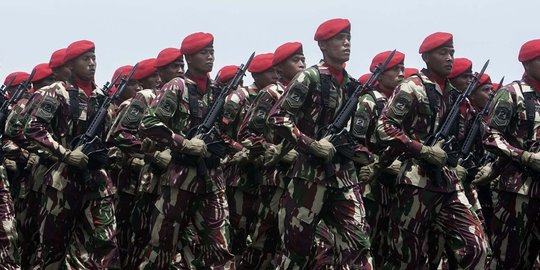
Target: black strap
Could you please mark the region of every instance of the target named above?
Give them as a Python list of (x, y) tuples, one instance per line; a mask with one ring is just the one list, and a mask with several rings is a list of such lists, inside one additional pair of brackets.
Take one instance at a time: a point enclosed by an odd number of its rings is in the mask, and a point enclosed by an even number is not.
[(536, 97), (536, 93), (534, 92), (527, 92), (523, 93), (522, 87), (520, 82), (517, 82), (523, 94), (524, 98), (526, 113), (526, 117), (528, 125), (527, 143), (528, 143), (527, 147), (531, 146), (530, 145), (534, 140), (535, 119), (536, 109), (535, 101)]
[(72, 119), (72, 136), (74, 137), (78, 135), (77, 130), (78, 122), (80, 114), (80, 106), (78, 96), (78, 89), (72, 88), (68, 88), (70, 89), (67, 89), (69, 95), (71, 115)]
[(197, 86), (194, 84), (187, 84), (188, 92), (188, 96), (190, 111), (190, 115), (195, 117), (198, 115), (199, 111), (198, 99)]
[(332, 83), (332, 79), (331, 75), (325, 74), (321, 74), (319, 70), (320, 77), (321, 87), (320, 89), (323, 106), (320, 117), (319, 118), (319, 127), (322, 127), (326, 125), (327, 121), (327, 111), (329, 111), (330, 92)]
[(415, 74), (421, 81), (424, 86), (426, 90), (426, 92), (429, 102), (430, 107), (433, 113), (432, 114), (430, 121), (430, 129), (433, 134), (435, 134), (435, 125), (440, 106), (439, 102), (439, 98), (436, 91), (435, 85), (431, 84), (426, 84), (423, 80), (420, 74)]

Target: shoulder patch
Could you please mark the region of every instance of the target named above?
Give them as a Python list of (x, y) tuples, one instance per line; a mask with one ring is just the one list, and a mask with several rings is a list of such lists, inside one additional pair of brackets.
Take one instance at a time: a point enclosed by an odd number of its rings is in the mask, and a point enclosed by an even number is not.
[(172, 91), (167, 91), (163, 93), (163, 97), (160, 101), (156, 109), (156, 115), (160, 117), (171, 118), (174, 114), (178, 106), (177, 100), (176, 97)]
[(145, 109), (145, 104), (140, 100), (133, 100), (127, 108), (125, 114), (123, 115), (122, 124), (123, 125), (129, 128), (137, 128), (141, 121), (143, 117)]
[(370, 117), (368, 112), (364, 110), (360, 110), (355, 113), (353, 120), (353, 135), (364, 139), (367, 133), (370, 121)]
[(36, 113), (36, 117), (40, 118), (48, 123), (52, 120), (59, 105), (59, 102), (55, 97), (47, 95), (43, 97), (43, 98)]
[(412, 96), (408, 93), (401, 91), (399, 92), (398, 92), (394, 99), (394, 100), (391, 105), (390, 103), (389, 113), (391, 116), (398, 117), (402, 117), (408, 112), (413, 100)]
[(506, 101), (500, 101), (495, 107), (493, 111), (492, 116), (490, 119), (490, 123), (489, 125), (496, 128), (500, 130), (505, 130), (507, 126), (510, 122), (512, 115), (512, 105), (510, 102)]
[(291, 110), (295, 110), (301, 107), (305, 100), (307, 96), (309, 90), (307, 86), (302, 83), (295, 83), (289, 89), (289, 93), (287, 93), (283, 106), (284, 109), (289, 111)]

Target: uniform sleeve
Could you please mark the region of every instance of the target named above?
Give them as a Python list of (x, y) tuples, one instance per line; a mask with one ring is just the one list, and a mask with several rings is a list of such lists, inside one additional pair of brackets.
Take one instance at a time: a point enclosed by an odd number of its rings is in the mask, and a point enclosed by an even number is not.
[(224, 132), (222, 133), (222, 137), (227, 144), (235, 150), (238, 151), (242, 149), (243, 147), (236, 139), (238, 132), (239, 127), (235, 125), (244, 119), (239, 119), (241, 110), (240, 98), (238, 93), (239, 89), (231, 93), (225, 98), (225, 102), (223, 108), (223, 117), (221, 123), (221, 128)]
[(508, 127), (511, 121), (516, 115), (516, 109), (511, 95), (507, 88), (503, 88), (498, 91), (493, 101), (493, 104), (487, 121), (488, 125), (484, 141), (484, 145), (488, 151), (493, 152), (498, 155), (506, 157), (519, 162), (521, 156), (524, 150), (513, 146), (508, 142), (506, 136)]
[(264, 102), (272, 100), (271, 96), (264, 88), (258, 95), (248, 111), (240, 127), (238, 138), (242, 145), (250, 150), (251, 153), (260, 154), (264, 152), (272, 143), (267, 142), (264, 133), (264, 129), (267, 128), (266, 123), (271, 107), (271, 102)]
[(120, 106), (110, 132), (108, 140), (123, 151), (127, 153), (139, 153), (142, 142), (138, 133), (138, 129), (147, 107), (144, 98), (141, 99), (137, 94), (126, 106)]
[(353, 117), (351, 121), (352, 121), (351, 135), (355, 138), (357, 142), (364, 144), (368, 134), (368, 130), (370, 126), (376, 125), (377, 119), (375, 109), (376, 104), (374, 98), (370, 94), (366, 94), (361, 96), (357, 105), (357, 108)]
[(298, 75), (289, 85), (282, 96), (273, 107), (271, 110), (268, 120), (269, 125), (275, 130), (275, 133), (291, 143), (297, 146), (299, 151), (308, 152), (308, 147), (314, 140), (303, 133), (297, 128), (295, 116), (298, 116), (301, 112), (304, 104), (310, 94), (311, 88), (315, 86), (315, 82), (309, 76), (308, 71), (304, 71)]
[(60, 107), (69, 106), (64, 98), (57, 94), (54, 88), (52, 88), (39, 94), (37, 94), (35, 98), (39, 99), (37, 106), (31, 113), (31, 118), (25, 129), (25, 133), (26, 137), (33, 140), (46, 149), (59, 159), (63, 159), (68, 152), (68, 150), (59, 143), (48, 130), (53, 130), (52, 124), (57, 116), (58, 118), (58, 111), (61, 111)]
[[(183, 83), (182, 83), (177, 80), (170, 82), (163, 86), (163, 89), (153, 101), (142, 119), (139, 130), (142, 136), (147, 137), (163, 145), (167, 146), (173, 150), (181, 151), (182, 145), (185, 138), (180, 134), (175, 133), (170, 127), (174, 116), (177, 112), (178, 106), (183, 106), (180, 102), (185, 87)], [(178, 116), (184, 121), (189, 115)], [(179, 128), (185, 127), (185, 122), (183, 126)], [(179, 124), (182, 126), (182, 123), (174, 123)]]
[(381, 116), (376, 129), (376, 132), (381, 142), (391, 147), (395, 147), (397, 152), (409, 154), (413, 156), (417, 156), (422, 148), (422, 143), (412, 139), (407, 135), (403, 129), (403, 123), (412, 111), (412, 107), (419, 103), (413, 92), (414, 82), (410, 81), (407, 81), (400, 84), (382, 111)]

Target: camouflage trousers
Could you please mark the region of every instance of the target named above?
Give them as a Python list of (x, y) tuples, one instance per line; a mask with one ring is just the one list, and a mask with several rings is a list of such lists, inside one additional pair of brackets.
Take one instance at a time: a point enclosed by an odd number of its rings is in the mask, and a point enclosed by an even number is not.
[(450, 260), (454, 260), (460, 269), (484, 269), (488, 248), (487, 239), (478, 220), (471, 211), (471, 206), (463, 192), (441, 193), (433, 192), (410, 185), (397, 185), (396, 190), (397, 198), (391, 209), (390, 216), (391, 229), (388, 240), (389, 250), (388, 260), (385, 262), (384, 269), (421, 269), (428, 248), (432, 248), (431, 244), (435, 245), (439, 242), (429, 243), (428, 232), (432, 230), (441, 232), (441, 236), (444, 240), (445, 249)]
[(43, 193), (31, 190), (30, 190), (24, 200), (24, 207), (26, 210), (21, 218), (21, 223), (19, 223), (19, 236), (21, 248), (21, 257), (26, 259), (21, 261), (21, 265), (22, 269), (26, 269), (34, 264), (36, 254), (39, 244), (40, 239), (39, 228), (42, 220), (42, 216), (40, 211), (43, 201)]
[(389, 174), (383, 173), (378, 178), (371, 182), (364, 185), (362, 194), (366, 213), (366, 220), (369, 226), (369, 230), (368, 230), (371, 242), (371, 247), (375, 269), (380, 269), (385, 261), (388, 254), (387, 237), (389, 232), (390, 214), (391, 203), (394, 197), (395, 192), (394, 187), (395, 177)]
[(40, 245), (35, 268), (44, 269), (58, 269), (62, 267), (70, 269), (110, 269), (119, 267), (119, 257), (116, 239), (116, 226), (115, 211), (112, 196), (94, 199), (89, 199), (83, 194), (69, 194), (48, 186), (44, 196), (45, 204), (43, 211), (43, 218), (40, 228)]
[(143, 252), (143, 261), (138, 269), (150, 269), (155, 270), (168, 269), (175, 254), (179, 237), (179, 232), (185, 230), (191, 221), (194, 225), (201, 242), (200, 246), (195, 255), (195, 259), (192, 263), (195, 267), (203, 269), (229, 269), (233, 267), (232, 262), (233, 257), (229, 250), (228, 206), (225, 197), (224, 191), (220, 190), (205, 194), (196, 194), (173, 187), (166, 186), (156, 203), (152, 216), (151, 238), (149, 244)]
[(246, 248), (249, 231), (254, 219), (256, 215), (257, 196), (255, 192), (250, 192), (238, 187), (234, 187), (228, 186), (226, 192), (229, 209), (230, 233), (231, 243), (230, 250), (232, 254), (237, 255), (242, 255), (242, 254)]
[(335, 245), (337, 254), (336, 265), (343, 269), (372, 269), (372, 260), (369, 249), (370, 245), (365, 222), (365, 211), (358, 186), (339, 189), (326, 187), (317, 183), (297, 178), (292, 178), (283, 197), (282, 206), (279, 211), (279, 218), (280, 230), (284, 247), (284, 255), (279, 265), (279, 269), (305, 269), (309, 262), (312, 251), (316, 228), (320, 220), (324, 220), (335, 238)]
[(21, 260), (18, 242), (19, 240), (16, 225), (15, 212), (13, 206), (13, 201), (9, 189), (9, 185), (6, 176), (5, 169), (0, 165), (0, 181), (3, 181), (0, 184), (0, 195), (0, 269), (20, 269), (20, 264)]
[(117, 238), (121, 264), (122, 268), (126, 268), (130, 259), (128, 252), (129, 247), (136, 245), (137, 242), (133, 242), (132, 237), (134, 233), (132, 223), (132, 212), (134, 209), (136, 202), (136, 196), (125, 192), (120, 191), (116, 194), (118, 195), (118, 201), (116, 205), (116, 210), (115, 212), (117, 224)]
[(514, 193), (500, 191), (497, 193), (496, 202), (494, 208), (493, 231), (492, 245), (494, 252), (494, 258), (491, 265), (491, 269), (532, 269), (539, 255), (540, 243), (540, 198), (531, 198), (525, 195)]
[(151, 216), (154, 208), (154, 204), (157, 199), (157, 195), (155, 194), (143, 193), (133, 198), (133, 204), (126, 221), (127, 222), (126, 226), (131, 226), (128, 230), (132, 233), (127, 246), (126, 258), (123, 262), (123, 268), (128, 269), (136, 269), (141, 262), (141, 256), (142, 252), (147, 245), (150, 239)]

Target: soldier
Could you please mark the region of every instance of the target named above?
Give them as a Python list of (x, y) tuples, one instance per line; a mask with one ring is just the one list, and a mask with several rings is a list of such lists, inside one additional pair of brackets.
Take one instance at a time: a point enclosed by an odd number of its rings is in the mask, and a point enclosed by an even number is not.
[[(96, 65), (94, 42), (82, 40), (69, 44), (64, 58), (72, 73), (71, 86), (58, 82), (46, 87), (41, 94), (34, 97), (38, 103), (25, 130), (25, 135), (46, 149), (61, 162), (56, 162), (45, 175), (44, 180), (47, 185), (45, 193), (44, 217), (40, 229), (40, 252), (36, 261), (36, 267), (43, 269), (57, 269), (61, 267), (76, 268), (109, 268), (118, 267), (118, 253), (116, 241), (116, 224), (112, 197), (115, 191), (111, 181), (99, 160), (94, 160), (89, 164), (89, 158), (78, 148), (70, 151), (67, 143), (83, 132), (88, 119), (87, 111), (88, 97), (91, 93), (103, 95), (93, 82)], [(89, 180), (81, 179), (81, 171), (84, 167), (89, 169)]]
[(518, 60), (522, 63), (525, 72), (522, 79), (511, 83), (498, 91), (493, 102), (494, 104), (488, 119), (488, 128), (484, 143), (487, 150), (496, 154), (501, 161), (492, 170), (489, 165), (482, 168), (476, 177), (475, 181), (485, 178), (493, 178), (500, 173), (500, 177), (495, 187), (495, 197), (492, 242), (494, 253), (494, 259), (491, 264), (492, 269), (532, 269), (539, 254), (540, 240), (538, 234), (539, 229), (538, 216), (540, 212), (540, 182), (537, 178), (540, 170), (540, 156), (537, 152), (537, 145), (540, 119), (536, 110), (540, 104), (540, 99), (536, 96), (540, 88), (540, 38), (524, 43), (519, 52)]
[(157, 57), (155, 66), (163, 84), (164, 84), (176, 77), (180, 77), (184, 75), (184, 66), (183, 55), (179, 48), (168, 48), (161, 50)]
[(64, 60), (66, 49), (67, 48), (64, 48), (57, 50), (52, 54), (49, 62), (49, 66), (52, 70), (55, 75), (57, 81), (64, 81), (64, 82), (68, 81), (71, 76), (71, 71), (67, 65), (66, 64)]
[(420, 71), (416, 68), (405, 68), (405, 73), (404, 71), (405, 75), (404, 73), (405, 79), (406, 79), (415, 74), (418, 74), (419, 72)]
[[(281, 234), (285, 248), (279, 269), (305, 269), (308, 263), (316, 228), (320, 220), (324, 220), (335, 236), (339, 255), (336, 264), (343, 268), (353, 267), (371, 269), (371, 256), (369, 252), (369, 240), (367, 236), (363, 204), (357, 185), (358, 181), (354, 163), (350, 160), (332, 161), (336, 149), (326, 138), (316, 139), (317, 132), (330, 124), (347, 99), (352, 89), (356, 88), (356, 81), (348, 75), (343, 66), (350, 58), (350, 22), (346, 19), (332, 19), (321, 24), (314, 35), (323, 54), (323, 60), (316, 66), (306, 69), (292, 80), (284, 93), (271, 110), (268, 121), (277, 134), (282, 137), (300, 153), (289, 174), (292, 178), (282, 199), (282, 206), (279, 213), (279, 223), (285, 225)], [(353, 145), (356, 162), (363, 164), (370, 162), (370, 155), (361, 145)], [(326, 176), (323, 166), (326, 161), (335, 171), (335, 176)]]
[(466, 90), (473, 77), (472, 67), (472, 63), (469, 59), (465, 58), (455, 58), (453, 67), (448, 79), (454, 88), (459, 91), (462, 92)]
[[(140, 269), (167, 269), (175, 250), (179, 231), (183, 231), (191, 220), (201, 239), (200, 249), (196, 252), (195, 266), (202, 268), (230, 268), (233, 256), (228, 252), (228, 211), (225, 196), (225, 184), (219, 162), (214, 156), (208, 157), (205, 142), (196, 137), (191, 139), (184, 137), (188, 130), (200, 124), (217, 94), (217, 90), (213, 81), (209, 79), (208, 74), (212, 69), (214, 60), (213, 35), (199, 32), (189, 35), (183, 40), (181, 48), (188, 64), (188, 70), (185, 75), (186, 80), (177, 77), (165, 84), (143, 118), (140, 128), (141, 134), (169, 148), (173, 154), (173, 159), (167, 170), (160, 197), (156, 203), (152, 217), (152, 233), (150, 243), (143, 252), (144, 262), (140, 264)], [(209, 171), (204, 175), (197, 172), (197, 162), (205, 162)]]
[(248, 160), (249, 150), (245, 148), (238, 142), (237, 137), (243, 119), (248, 109), (260, 90), (269, 85), (277, 82), (278, 76), (272, 63), (273, 57), (273, 53), (255, 55), (248, 69), (251, 73), (254, 80), (253, 84), (245, 88), (240, 87), (229, 94), (225, 100), (223, 111), (222, 127), (226, 141), (231, 147), (231, 152), (235, 153), (224, 168), (224, 175), (226, 176), (227, 186), (226, 192), (229, 208), (229, 218), (231, 226), (231, 252), (235, 255), (240, 255), (245, 251), (248, 232), (254, 218), (256, 209), (254, 208), (257, 198), (257, 191), (258, 185), (262, 180), (262, 175), (253, 162)]
[[(379, 154), (388, 149), (377, 147), (376, 138), (373, 136), (374, 130), (383, 108), (396, 87), (404, 78), (404, 63), (405, 55), (397, 50), (380, 76), (378, 82), (373, 91), (365, 94), (360, 98), (353, 120), (353, 124), (351, 133), (359, 143), (368, 145), (371, 152)], [(401, 165), (401, 161), (397, 160), (393, 164), (380, 173), (378, 177), (372, 181), (367, 183), (362, 183), (362, 197), (364, 202), (366, 213), (366, 219), (370, 228), (371, 249), (374, 257), (374, 264), (377, 268), (381, 268), (387, 254), (387, 242), (385, 238), (388, 234), (390, 205), (395, 193), (395, 179)], [(392, 51), (386, 51), (378, 54), (374, 57), (370, 66), (370, 71), (373, 72), (378, 64), (382, 64), (389, 56)], [(362, 174), (359, 175), (360, 180), (370, 180), (363, 178)]]
[[(403, 153), (405, 157), (397, 182), (396, 190), (397, 198), (390, 209), (390, 218), (391, 228), (389, 240), (390, 253), (384, 267), (388, 269), (419, 269), (424, 252), (427, 247), (426, 232), (439, 227), (443, 233), (445, 244), (451, 251), (448, 255), (460, 268), (471, 269), (484, 267), (487, 246), (485, 236), (478, 221), (470, 210), (470, 205), (464, 195), (462, 186), (454, 169), (447, 165), (447, 153), (442, 149), (444, 141), (438, 142), (433, 146), (424, 145), (429, 136), (435, 133), (438, 126), (442, 123), (440, 119), (445, 116), (452, 104), (448, 101), (452, 86), (447, 83), (447, 77), (450, 73), (453, 65), (453, 36), (448, 33), (438, 32), (427, 36), (418, 50), (427, 66), (418, 76), (413, 76), (399, 84), (383, 111), (377, 130), (380, 140), (392, 148), (396, 156)], [(436, 171), (441, 173), (441, 182), (436, 182)]]

